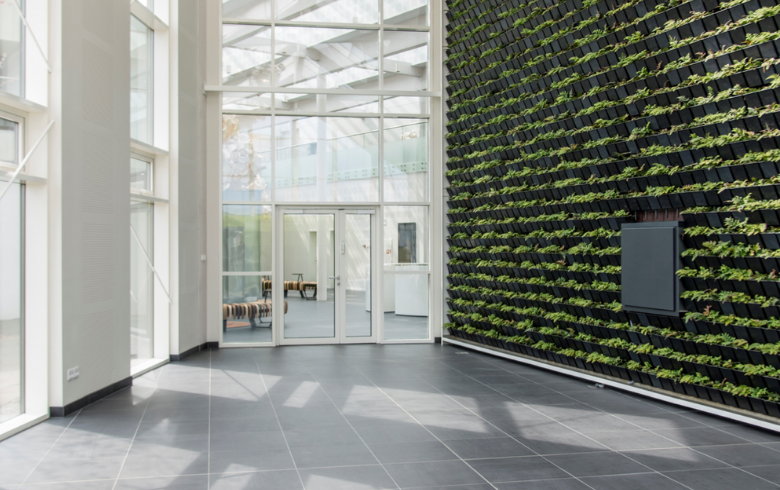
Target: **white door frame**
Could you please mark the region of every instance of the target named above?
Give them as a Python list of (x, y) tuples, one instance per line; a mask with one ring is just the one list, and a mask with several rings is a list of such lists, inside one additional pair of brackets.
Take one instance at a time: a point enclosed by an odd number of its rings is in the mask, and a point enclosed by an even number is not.
[[(276, 207), (275, 232), (276, 250), (280, 251), (276, 255), (272, 278), (273, 284), (283, 284), (284, 278), (284, 215), (334, 215), (334, 272), (336, 276), (341, 276), (346, 267), (345, 257), (341, 252), (341, 242), (344, 238), (346, 214), (366, 214), (371, 216), (371, 248), (369, 256), (371, 261), (371, 335), (364, 337), (346, 337), (346, 280), (339, 285), (334, 284), (335, 301), (334, 330), (334, 337), (326, 338), (284, 338), (284, 308), (273, 308), (274, 335), (275, 345), (312, 345), (335, 344), (377, 343), (380, 337), (377, 333), (380, 319), (378, 312), (382, 310), (381, 296), (378, 292), (381, 262), (380, 252), (382, 248), (377, 245), (379, 238), (377, 219), (377, 206), (347, 206), (343, 205), (310, 207), (292, 205)], [(272, 287), (272, 297), (274, 305), (282, 305), (284, 299), (284, 287)], [(327, 294), (327, 290), (318, 294)]]

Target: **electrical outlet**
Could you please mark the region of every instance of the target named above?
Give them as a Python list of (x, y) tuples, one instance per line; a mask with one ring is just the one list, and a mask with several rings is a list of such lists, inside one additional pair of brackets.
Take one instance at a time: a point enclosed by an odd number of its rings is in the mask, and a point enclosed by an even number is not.
[(79, 367), (77, 366), (67, 370), (67, 381), (70, 381), (78, 377), (79, 377)]

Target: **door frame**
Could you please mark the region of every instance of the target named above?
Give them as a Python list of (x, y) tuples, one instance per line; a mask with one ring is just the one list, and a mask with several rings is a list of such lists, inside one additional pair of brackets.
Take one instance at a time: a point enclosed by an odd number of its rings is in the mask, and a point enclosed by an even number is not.
[[(288, 339), (284, 337), (284, 308), (274, 308), (272, 314), (274, 324), (273, 333), (275, 345), (317, 345), (377, 343), (381, 337), (378, 333), (380, 320), (378, 312), (381, 307), (380, 283), (381, 247), (375, 245), (379, 242), (378, 206), (364, 205), (337, 205), (331, 206), (281, 205), (276, 207), (274, 238), (277, 252), (274, 262), (272, 280), (274, 284), (284, 284), (284, 215), (322, 215), (326, 214), (334, 216), (334, 270), (337, 276), (342, 268), (342, 255), (340, 251), (340, 241), (344, 235), (347, 214), (366, 214), (371, 216), (371, 242), (369, 255), (371, 263), (371, 335), (364, 337), (346, 337), (346, 315), (346, 281), (342, 286), (340, 295), (335, 288), (334, 338), (298, 338)], [(272, 300), (274, 304), (284, 304), (284, 288), (272, 287)]]

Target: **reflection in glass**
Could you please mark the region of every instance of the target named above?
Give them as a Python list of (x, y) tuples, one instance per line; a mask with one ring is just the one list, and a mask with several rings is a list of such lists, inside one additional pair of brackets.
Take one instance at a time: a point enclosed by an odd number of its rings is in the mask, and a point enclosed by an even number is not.
[(345, 260), (341, 267), (341, 281), (346, 283), (346, 313), (345, 324), (347, 337), (370, 337), (372, 332), (371, 315), (371, 214), (345, 214), (345, 252), (343, 256)]
[(145, 202), (131, 202), (131, 225), (139, 240), (132, 236), (130, 246), (131, 253), (130, 268), (131, 289), (130, 294), (131, 318), (130, 322), (131, 342), (131, 364), (154, 358), (153, 343), (154, 310), (153, 305), (153, 273), (147, 261), (146, 257), (153, 261), (153, 205)]
[(232, 18), (236, 18), (256, 20), (270, 20), (272, 16), (271, 9), (272, 0), (222, 0), (222, 15), (224, 19)]
[(387, 114), (427, 114), (430, 112), (429, 103), (429, 98), (425, 97), (384, 97), (384, 112)]
[(310, 215), (302, 214), (298, 215), (284, 214), (283, 235), (284, 258), (283, 279), (287, 281), (301, 281), (308, 284), (309, 289), (302, 291), (292, 290), (287, 292), (289, 310), (284, 320), (284, 338), (335, 338), (335, 282), (331, 277), (335, 276), (335, 218), (334, 214)]
[(272, 94), (258, 93), (228, 92), (223, 92), (222, 97), (222, 107), (224, 111), (271, 111), (274, 96)]
[(223, 272), (254, 272), (271, 271), (272, 249), (272, 227), (271, 206), (247, 205), (223, 205), (222, 230)]
[(428, 155), (428, 120), (402, 119), (392, 119), (386, 118), (384, 122), (384, 200), (391, 202), (424, 202), (428, 200), (429, 190)]
[(428, 89), (428, 44), (429, 34), (425, 32), (393, 31), (384, 31), (383, 69), (384, 73), (384, 88), (390, 90), (398, 90), (421, 91)]
[(275, 197), (276, 201), (342, 201), (361, 202), (378, 200), (378, 118), (298, 117), (276, 117), (276, 142)]
[(383, 16), (385, 24), (396, 25), (428, 25), (428, 0), (394, 0), (383, 2), (384, 9)]
[(222, 81), (223, 85), (261, 87), (270, 86), (272, 81), (271, 60), (271, 26), (237, 25), (224, 24), (223, 29), (222, 66)]
[[(237, 315), (229, 316), (223, 313), (223, 342), (228, 343), (255, 343), (272, 341), (272, 320), (273, 308), (266, 307), (261, 314), (255, 316)], [(223, 296), (223, 305), (231, 305), (253, 303), (260, 303), (266, 305), (272, 305), (271, 295), (264, 295), (264, 285), (270, 284), (270, 276), (258, 275), (256, 276), (223, 276), (222, 286)]]
[(429, 219), (427, 206), (385, 206), (384, 211), (384, 234), (385, 244), (384, 249), (391, 252), (384, 254), (384, 271), (429, 271), (428, 255)]
[(130, 43), (131, 53), (130, 85), (131, 91), (131, 138), (149, 144), (153, 144), (152, 128), (153, 114), (153, 89), (152, 62), (153, 58), (152, 45), (153, 31), (135, 17), (131, 15)]
[[(23, 303), (22, 286), (22, 209), (23, 189), (20, 184), (14, 183), (0, 203), (0, 268), (0, 341), (0, 424), (22, 413), (23, 345), (23, 326), (22, 307)], [(5, 188), (6, 182), (0, 182)]]
[(271, 178), (271, 116), (241, 115), (234, 115), (224, 114), (223, 119), (222, 165), (223, 193), (223, 201), (270, 201), (270, 190), (268, 183)]
[(147, 161), (132, 157), (130, 158), (130, 185), (131, 189), (143, 191), (152, 191), (152, 164)]
[(0, 163), (10, 165), (17, 165), (19, 158), (19, 125), (17, 122), (5, 119), (0, 116)]
[(305, 27), (289, 27), (277, 26), (275, 30), (276, 70), (276, 86), (300, 89), (314, 88), (321, 89), (344, 88), (363, 89), (376, 88), (378, 76), (378, 63), (379, 39), (377, 30), (357, 30)]
[(303, 22), (326, 23), (341, 23), (374, 24), (379, 22), (378, 0), (341, 0), (313, 2), (301, 2), (285, 0), (277, 0), (276, 9), (276, 19), (281, 20)]
[[(22, 21), (11, 0), (11, 1), (0, 2), (0, 91), (4, 91), (20, 97), (24, 97), (24, 52), (25, 30)], [(24, 13), (25, 1), (19, 0), (18, 3)]]
[(429, 338), (429, 327), (428, 323), (429, 307), (429, 277), (427, 273), (418, 274), (385, 274), (384, 336), (385, 340), (398, 340), (425, 339)]

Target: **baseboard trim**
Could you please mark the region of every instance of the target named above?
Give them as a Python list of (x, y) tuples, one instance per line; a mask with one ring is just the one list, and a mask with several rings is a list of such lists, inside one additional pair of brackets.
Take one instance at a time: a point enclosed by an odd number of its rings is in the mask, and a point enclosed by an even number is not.
[(442, 337), (434, 337), (434, 343), (437, 344), (441, 344), (442, 342)]
[(127, 387), (132, 386), (134, 377), (130, 376), (83, 397), (64, 406), (56, 407), (50, 407), (49, 412), (51, 417), (63, 417), (68, 415), (85, 407), (90, 404)]
[(616, 389), (699, 411), (741, 423), (780, 433), (780, 425), (776, 419), (768, 416), (736, 408), (724, 406), (682, 394), (671, 394), (667, 391), (644, 385), (630, 384), (624, 380), (600, 374), (596, 375), (571, 366), (567, 366), (509, 351), (449, 336), (444, 336), (443, 343), (459, 346), (486, 354), (510, 360), (594, 383), (599, 383)]
[(170, 362), (176, 362), (181, 361), (192, 355), (204, 350), (215, 349), (219, 348), (219, 342), (208, 342), (195, 346), (179, 354), (170, 354)]

